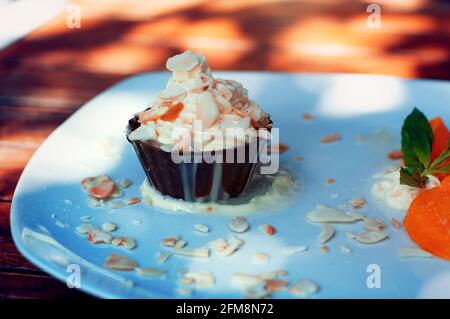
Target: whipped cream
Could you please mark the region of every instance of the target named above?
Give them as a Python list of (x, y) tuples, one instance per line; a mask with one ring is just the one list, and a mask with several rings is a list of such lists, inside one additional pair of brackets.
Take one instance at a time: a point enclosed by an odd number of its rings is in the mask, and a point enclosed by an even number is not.
[[(420, 188), (418, 188), (400, 184), (400, 169), (396, 169), (394, 170), (389, 170), (383, 173), (380, 177), (374, 184), (371, 190), (372, 195), (377, 199), (382, 201), (389, 207), (400, 210), (407, 210), (413, 200), (418, 194), (420, 192)], [(440, 181), (434, 176), (428, 174), (428, 180), (426, 185), (426, 189), (430, 189), (440, 185)]]
[[(173, 72), (164, 90), (158, 93), (150, 108), (139, 114), (140, 127), (129, 134), (129, 139), (145, 141), (153, 140), (163, 145), (186, 149), (191, 149), (195, 145), (201, 145), (202, 149), (211, 150), (232, 147), (236, 146), (236, 136), (238, 142), (245, 142), (247, 137), (242, 138), (238, 133), (232, 131), (237, 129), (246, 130), (253, 128), (266, 128), (270, 122), (268, 114), (262, 111), (256, 102), (249, 99), (247, 90), (237, 81), (214, 78), (204, 56), (190, 51), (186, 51), (168, 59), (166, 63), (167, 69)], [(220, 141), (217, 136), (224, 137)], [(188, 132), (188, 139), (184, 138)]]

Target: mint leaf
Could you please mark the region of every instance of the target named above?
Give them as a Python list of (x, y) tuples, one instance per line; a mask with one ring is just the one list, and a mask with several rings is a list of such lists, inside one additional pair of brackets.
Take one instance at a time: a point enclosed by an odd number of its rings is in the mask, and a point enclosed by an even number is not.
[(433, 141), (433, 132), (426, 116), (415, 107), (411, 114), (407, 116), (403, 124), (401, 133), (402, 139), (402, 149), (406, 166), (417, 168), (421, 171), (429, 165), (430, 160), (431, 148)]
[(425, 187), (425, 185), (428, 179), (428, 177), (421, 174), (421, 170), (419, 168), (415, 167), (402, 167), (400, 170), (400, 184), (407, 185), (414, 187), (421, 188)]

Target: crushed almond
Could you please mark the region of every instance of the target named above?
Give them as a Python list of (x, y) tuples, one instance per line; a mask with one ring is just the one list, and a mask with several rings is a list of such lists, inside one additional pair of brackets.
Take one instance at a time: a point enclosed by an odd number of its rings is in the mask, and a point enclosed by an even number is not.
[(335, 133), (330, 135), (325, 136), (320, 139), (320, 142), (324, 144), (329, 143), (335, 142), (341, 140), (341, 135), (339, 133)]
[(365, 199), (361, 197), (360, 197), (353, 199), (351, 202), (352, 207), (355, 208), (362, 208), (366, 203)]
[(399, 222), (396, 218), (392, 218), (391, 220), (391, 224), (392, 224), (394, 228), (399, 229), (401, 228), (401, 225), (400, 220)]
[(136, 204), (141, 202), (141, 199), (136, 197), (131, 197), (133, 198), (130, 198), (126, 200), (125, 199), (125, 204), (127, 205), (131, 205)]
[(269, 224), (265, 224), (260, 226), (260, 230), (262, 231), (268, 235), (272, 236), (273, 235), (277, 232), (276, 231), (275, 227)]
[(395, 150), (388, 153), (388, 158), (392, 160), (399, 160), (403, 158), (403, 152), (400, 150)]
[(113, 253), (113, 254), (108, 255), (105, 265), (105, 267), (115, 270), (119, 270), (128, 271), (133, 270), (137, 267), (137, 263), (133, 260), (126, 256), (121, 255)]

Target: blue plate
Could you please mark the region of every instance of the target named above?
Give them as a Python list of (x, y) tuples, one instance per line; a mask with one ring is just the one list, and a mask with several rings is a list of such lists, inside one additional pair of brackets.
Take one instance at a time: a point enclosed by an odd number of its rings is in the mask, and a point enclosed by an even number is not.
[[(212, 289), (195, 289), (192, 298), (241, 298), (244, 294), (230, 285), (229, 277), (236, 272), (260, 273), (282, 269), (288, 271), (288, 281), (306, 278), (318, 283), (322, 289), (313, 298), (411, 298), (450, 297), (450, 263), (439, 259), (401, 259), (397, 252), (400, 246), (412, 244), (405, 232), (388, 226), (389, 239), (375, 245), (362, 245), (345, 238), (346, 230), (362, 229), (361, 225), (336, 225), (336, 236), (329, 242), (330, 253), (322, 253), (316, 238), (322, 227), (305, 221), (305, 214), (318, 203), (337, 207), (360, 195), (368, 201), (362, 212), (388, 222), (393, 217), (401, 220), (405, 212), (395, 211), (372, 199), (370, 192), (376, 174), (395, 164), (386, 157), (387, 152), (399, 148), (399, 132), (404, 118), (414, 106), (421, 108), (429, 118), (439, 115), (450, 121), (450, 86), (448, 82), (400, 79), (392, 77), (368, 75), (328, 74), (319, 75), (242, 72), (224, 72), (216, 75), (242, 82), (250, 91), (250, 96), (272, 115), (276, 127), (280, 128), (281, 141), (289, 146), (289, 151), (282, 155), (282, 166), (293, 171), (298, 178), (299, 192), (292, 204), (280, 214), (250, 216), (251, 230), (241, 236), (247, 242), (240, 251), (228, 258), (216, 256), (203, 260), (186, 257), (172, 257), (162, 266), (169, 272), (164, 279), (145, 279), (132, 272), (109, 271), (103, 267), (107, 255), (113, 252), (128, 255), (142, 266), (157, 267), (155, 254), (161, 250), (160, 240), (169, 235), (181, 235), (192, 247), (204, 245), (212, 239), (229, 236), (226, 217), (217, 215), (171, 214), (140, 204), (113, 210), (91, 208), (87, 202), (87, 197), (80, 187), (81, 178), (106, 173), (115, 179), (128, 178), (135, 182), (126, 192), (126, 197), (139, 196), (138, 186), (144, 179), (144, 173), (130, 145), (125, 140), (124, 129), (130, 116), (145, 107), (156, 92), (165, 86), (169, 73), (144, 74), (132, 77), (110, 88), (86, 104), (51, 134), (34, 155), (23, 172), (14, 195), (11, 214), (11, 227), (14, 241), (20, 252), (34, 264), (62, 281), (72, 280), (74, 269), (80, 269), (82, 290), (96, 296), (110, 298), (176, 298), (178, 271), (183, 268), (213, 272), (217, 281)], [(106, 246), (91, 244), (74, 230), (83, 215), (92, 216), (91, 222), (99, 225), (109, 220), (119, 225), (117, 236), (131, 235), (137, 240), (138, 248), (129, 252)], [(272, 257), (266, 265), (252, 264), (252, 252), (264, 251)], [(283, 253), (283, 246), (307, 245), (307, 252), (290, 256)], [(320, 137), (336, 132), (341, 133), (342, 141), (326, 145), (319, 143)], [(258, 231), (258, 226), (266, 223), (273, 224), (279, 231), (270, 238)], [(212, 228), (209, 234), (196, 234), (192, 229), (193, 223), (206, 223)], [(343, 244), (352, 248), (353, 253), (343, 254), (338, 247)], [(302, 120), (302, 113), (312, 113), (313, 121)], [(288, 298), (292, 296), (286, 292), (278, 292), (273, 297)], [(328, 177), (336, 180), (331, 186), (324, 183)], [(294, 161), (293, 156), (304, 156), (304, 161)], [(364, 142), (358, 141), (358, 135), (364, 136)]]

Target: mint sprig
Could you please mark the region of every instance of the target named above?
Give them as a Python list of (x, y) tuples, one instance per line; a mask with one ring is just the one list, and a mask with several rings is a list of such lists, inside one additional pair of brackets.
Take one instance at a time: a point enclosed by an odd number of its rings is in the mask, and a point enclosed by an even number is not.
[(431, 175), (440, 173), (445, 174), (450, 173), (450, 164), (448, 161), (450, 158), (450, 139), (449, 142), (449, 147), (440, 154), (441, 155), (430, 164), (431, 151), (434, 139), (433, 132), (428, 120), (424, 114), (415, 107), (411, 114), (407, 116), (402, 127), (401, 138), (402, 136), (402, 150), (405, 163), (405, 167), (401, 168), (400, 173), (400, 183), (402, 184), (421, 188), (425, 186), (428, 179), (427, 175)]

